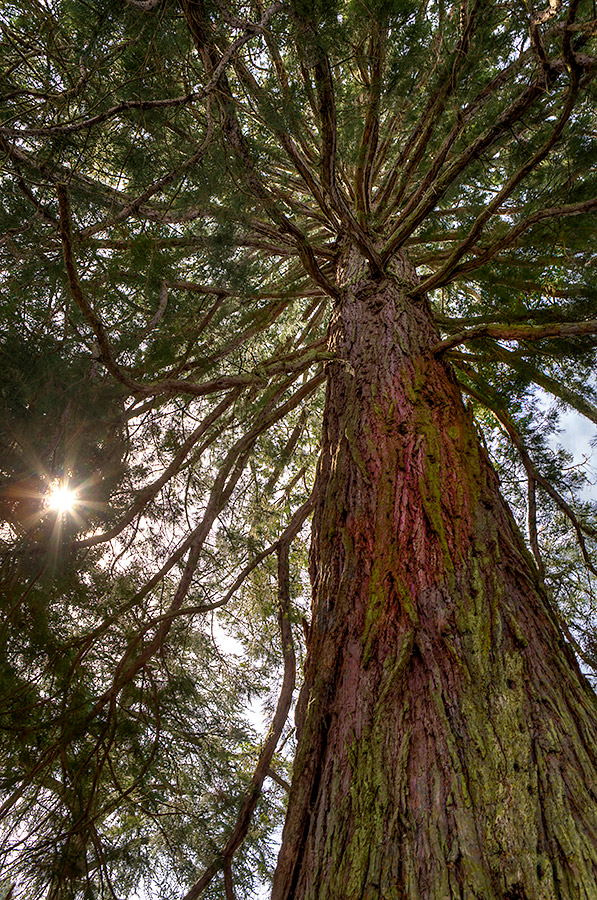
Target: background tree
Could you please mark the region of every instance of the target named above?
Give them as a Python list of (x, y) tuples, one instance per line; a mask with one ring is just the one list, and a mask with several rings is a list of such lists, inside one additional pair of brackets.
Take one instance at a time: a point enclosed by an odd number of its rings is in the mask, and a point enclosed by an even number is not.
[[(2, 849), (7, 892), (45, 898), (128, 896), (142, 885), (155, 896), (246, 896), (270, 876), (294, 756), (293, 779), (274, 897), (591, 898), (597, 889), (596, 704), (570, 647), (589, 669), (594, 663), (594, 510), (582, 497), (585, 477), (551, 441), (562, 408), (597, 421), (594, 369), (597, 327), (594, 276), (597, 187), (595, 117), (595, 13), (586, 0), (534, 10), (519, 2), (252, 3), (54, 0), (5, 5), (1, 18), (3, 99), (1, 415), (2, 663), (0, 687)], [(295, 737), (287, 720), (304, 629), (308, 648)], [(271, 726), (261, 741), (245, 715), (255, 695), (263, 699)], [(313, 511), (312, 613), (307, 613), (306, 530)], [(51, 486), (65, 483), (75, 492), (69, 512), (51, 507)], [(490, 455), (531, 552), (501, 498)]]

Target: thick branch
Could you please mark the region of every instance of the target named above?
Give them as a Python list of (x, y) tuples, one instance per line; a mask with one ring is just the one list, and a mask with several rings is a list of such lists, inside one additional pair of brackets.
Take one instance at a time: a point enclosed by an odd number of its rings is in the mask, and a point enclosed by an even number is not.
[(597, 319), (593, 319), (582, 322), (555, 322), (548, 325), (517, 325), (485, 324), (469, 330), (461, 332), (445, 339), (432, 348), (432, 352), (438, 355), (459, 345), (477, 339), (490, 337), (497, 340), (538, 341), (550, 338), (563, 338), (597, 334)]
[(162, 0), (124, 0), (127, 4), (146, 12), (150, 11), (156, 8)]
[(544, 578), (545, 568), (538, 541), (537, 522), (536, 487), (535, 477), (532, 473), (527, 471), (528, 488), (527, 493), (528, 500), (527, 521), (529, 536), (529, 540), (531, 547), (540, 575)]
[[(313, 171), (313, 167), (298, 149), (294, 138), (284, 129), (274, 126), (273, 130), (280, 144), (285, 151), (289, 159), (300, 176), (310, 196), (316, 201), (324, 216), (323, 221), (337, 227), (337, 221), (333, 211), (327, 202), (320, 184)], [(264, 96), (264, 91), (242, 61), (238, 59), (235, 63), (235, 69), (245, 87), (250, 91), (253, 96), (267, 108), (268, 98)], [(315, 216), (312, 210), (304, 210), (309, 216)], [(274, 48), (269, 41), (270, 52), (274, 55)], [(286, 198), (288, 203), (292, 203), (292, 199)]]
[(70, 290), (85, 319), (91, 327), (96, 338), (102, 362), (117, 381), (136, 393), (141, 386), (120, 370), (113, 357), (111, 349), (100, 320), (88, 302), (80, 284), (74, 257), (71, 224), (70, 206), (66, 186), (58, 183), (57, 190), (60, 218), (60, 234), (62, 242), (65, 265)]
[(131, 110), (147, 111), (153, 109), (176, 108), (192, 103), (205, 95), (204, 91), (200, 91), (173, 98), (158, 100), (138, 100), (124, 101), (113, 106), (106, 110), (91, 117), (67, 124), (33, 128), (12, 128), (4, 126), (0, 127), (0, 134), (7, 136), (20, 138), (29, 137), (45, 137), (70, 134), (83, 129), (88, 129), (100, 124), (124, 112)]

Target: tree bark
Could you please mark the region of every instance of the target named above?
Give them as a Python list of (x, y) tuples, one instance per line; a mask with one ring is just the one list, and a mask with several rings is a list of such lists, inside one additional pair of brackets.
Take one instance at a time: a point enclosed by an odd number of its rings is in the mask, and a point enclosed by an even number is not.
[(330, 328), (330, 347), (338, 356), (330, 365), (311, 553), (313, 607), (304, 684), (297, 711), (299, 739), (289, 806), (272, 896), (274, 900), (558, 900), (597, 898), (597, 702), (560, 630), (532, 558), (499, 491), (498, 480), (449, 367), (430, 352), (439, 340), (426, 299), (408, 300), (407, 291), (416, 277), (405, 258), (397, 258), (390, 276), (374, 280), (355, 251), (344, 250), (339, 267), (340, 298)]

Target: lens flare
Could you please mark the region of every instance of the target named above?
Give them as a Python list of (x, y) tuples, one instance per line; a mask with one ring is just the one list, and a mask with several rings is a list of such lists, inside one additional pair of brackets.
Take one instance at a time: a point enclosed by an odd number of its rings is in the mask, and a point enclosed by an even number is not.
[(48, 508), (57, 512), (64, 514), (72, 512), (77, 502), (77, 491), (69, 488), (65, 485), (61, 483), (56, 483), (51, 489), (48, 498)]

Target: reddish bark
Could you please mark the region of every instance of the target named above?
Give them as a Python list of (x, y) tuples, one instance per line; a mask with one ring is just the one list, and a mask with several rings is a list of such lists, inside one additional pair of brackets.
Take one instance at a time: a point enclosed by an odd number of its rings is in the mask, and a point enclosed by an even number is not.
[(330, 366), (312, 546), (313, 613), (304, 683), (298, 709), (299, 745), (272, 900), (391, 900), (447, 900), (451, 898), (547, 900), (597, 897), (597, 704), (557, 626), (533, 561), (499, 492), (498, 480), (448, 366), (431, 352), (439, 341), (426, 300), (407, 300), (405, 286), (416, 277), (405, 261), (397, 261), (394, 275), (374, 282), (356, 254), (345, 253), (341, 268), (341, 296), (331, 326), (330, 345), (339, 358)]

